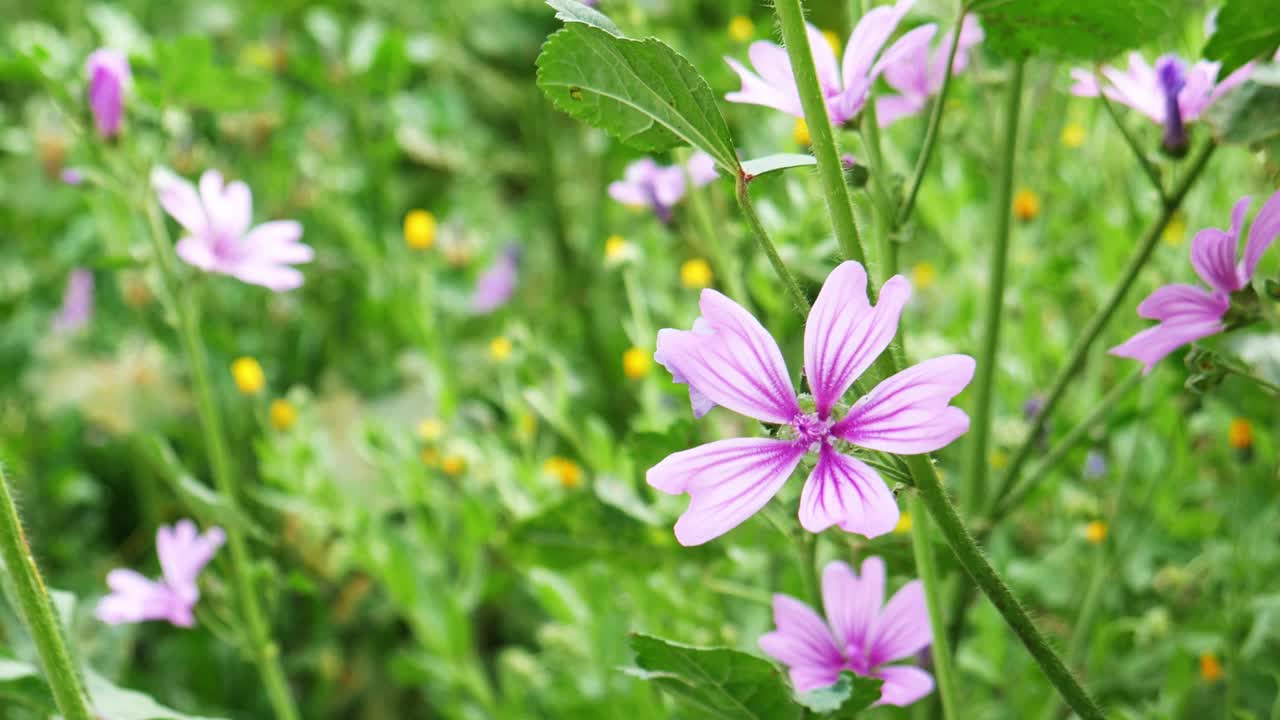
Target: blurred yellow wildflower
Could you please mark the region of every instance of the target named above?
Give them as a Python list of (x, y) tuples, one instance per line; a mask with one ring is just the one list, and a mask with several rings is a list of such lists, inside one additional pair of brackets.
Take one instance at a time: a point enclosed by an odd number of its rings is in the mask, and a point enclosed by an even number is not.
[(458, 455), (449, 455), (444, 457), (441, 463), (441, 468), (448, 476), (455, 477), (463, 473), (466, 467), (465, 459)]
[(429, 467), (439, 467), (441, 462), (440, 458), (440, 454), (438, 450), (434, 448), (426, 448), (421, 451), (420, 456), (423, 463)]
[(439, 418), (428, 418), (421, 421), (418, 426), (418, 434), (425, 442), (434, 442), (442, 436), (444, 428), (444, 424)]
[(694, 258), (683, 263), (680, 269), (680, 281), (685, 288), (698, 289), (708, 287), (713, 281), (713, 272), (707, 261), (701, 258)]
[(934, 265), (926, 261), (918, 263), (912, 267), (911, 273), (912, 283), (917, 289), (927, 289), (935, 284), (937, 276), (937, 271)]
[(537, 420), (534, 414), (526, 410), (521, 413), (517, 422), (517, 435), (522, 439), (531, 439), (535, 434), (537, 427)]
[(1228, 443), (1231, 448), (1237, 450), (1248, 450), (1252, 448), (1254, 440), (1252, 424), (1246, 419), (1237, 417), (1232, 420), (1228, 428)]
[(429, 249), (436, 243), (437, 221), (434, 215), (426, 210), (415, 209), (407, 213), (404, 219), (404, 225), (403, 229), (406, 245), (412, 249), (421, 250)]
[(730, 21), (728, 27), (728, 33), (730, 38), (734, 41), (739, 43), (748, 41), (754, 36), (755, 28), (754, 24), (751, 19), (745, 16), (739, 15), (733, 17)]
[(1108, 534), (1108, 525), (1104, 522), (1099, 520), (1095, 520), (1088, 523), (1084, 529), (1084, 535), (1086, 540), (1092, 544), (1101, 544), (1106, 538)]
[(605, 258), (606, 264), (611, 265), (620, 263), (628, 259), (632, 255), (633, 249), (631, 245), (620, 235), (615, 234), (610, 236), (606, 239), (605, 246)]
[(810, 144), (811, 140), (806, 121), (802, 117), (796, 120), (793, 130), (793, 139), (798, 144), (806, 147)]
[(263, 369), (256, 359), (249, 357), (241, 357), (232, 362), (231, 371), (235, 383), (241, 394), (254, 395), (260, 393), (265, 385), (265, 377)]
[(513, 346), (510, 340), (504, 336), (499, 336), (492, 339), (489, 344), (488, 349), (489, 355), (492, 360), (499, 362), (503, 362), (509, 358), (513, 350)]
[(1064, 146), (1068, 148), (1075, 149), (1081, 147), (1085, 143), (1086, 137), (1086, 133), (1084, 128), (1080, 123), (1073, 122), (1067, 124), (1063, 129), (1061, 136), (1061, 141)]
[(1015, 195), (1013, 199), (1013, 210), (1016, 217), (1025, 222), (1029, 222), (1035, 219), (1039, 215), (1041, 207), (1040, 199), (1036, 193), (1028, 189), (1024, 188), (1019, 190)]
[(651, 358), (649, 352), (637, 347), (631, 347), (623, 353), (622, 362), (624, 373), (628, 378), (635, 379), (639, 379), (645, 377), (649, 372), (651, 365)]
[(271, 402), (269, 409), (269, 418), (272, 426), (278, 430), (287, 430), (295, 424), (298, 414), (296, 407), (286, 399), (282, 398), (277, 398)]
[(895, 534), (905, 534), (911, 532), (913, 525), (913, 520), (910, 513), (905, 511), (900, 514), (899, 520), (893, 531)]
[(1181, 211), (1177, 211), (1170, 218), (1161, 235), (1163, 241), (1167, 244), (1173, 246), (1179, 246), (1185, 241), (1186, 229), (1186, 223), (1184, 215)]
[(563, 488), (574, 489), (581, 484), (583, 474), (580, 466), (570, 459), (559, 456), (553, 456), (544, 462), (543, 471), (557, 479)]
[(1213, 652), (1205, 652), (1200, 655), (1199, 661), (1201, 678), (1207, 682), (1213, 683), (1221, 679), (1224, 675), (1224, 671), (1221, 662)]
[(997, 470), (1002, 470), (1007, 467), (1009, 460), (1008, 454), (1001, 450), (997, 449), (991, 451), (989, 455), (989, 464), (992, 469)]

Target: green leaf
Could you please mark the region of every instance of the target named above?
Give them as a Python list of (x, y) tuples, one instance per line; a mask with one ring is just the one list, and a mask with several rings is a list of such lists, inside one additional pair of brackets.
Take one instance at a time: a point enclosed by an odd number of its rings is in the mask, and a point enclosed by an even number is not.
[(1206, 44), (1203, 54), (1206, 58), (1221, 61), (1220, 79), (1251, 60), (1272, 57), (1280, 45), (1280, 24), (1276, 20), (1276, 0), (1228, 0), (1221, 8), (1216, 18), (1216, 29)]
[(271, 86), (265, 78), (238, 72), (216, 63), (210, 38), (202, 36), (184, 36), (168, 42), (157, 42), (154, 49), (154, 61), (148, 73), (139, 73), (137, 78), (140, 89), (152, 102), (215, 111), (223, 111), (249, 108), (259, 105)]
[(629, 674), (651, 681), (680, 700), (687, 706), (700, 710), (705, 716), (730, 720), (799, 720), (804, 710), (793, 702), (790, 691), (773, 665), (758, 657), (726, 648), (701, 648), (671, 642), (643, 634), (633, 634), (630, 639), (640, 671), (631, 670)]
[(599, 28), (615, 36), (622, 37), (623, 33), (611, 19), (602, 13), (576, 0), (547, 0), (547, 5), (556, 10), (556, 17), (567, 22), (577, 22)]
[(1220, 142), (1257, 147), (1280, 138), (1280, 65), (1270, 65), (1257, 68), (1249, 80), (1211, 106), (1207, 118)]
[(118, 687), (103, 677), (90, 670), (85, 673), (86, 689), (99, 716), (113, 720), (214, 720), (214, 719), (188, 715), (161, 705), (145, 694)]
[(797, 167), (816, 166), (816, 158), (808, 154), (780, 153), (742, 162), (741, 166), (749, 181), (766, 174)]
[(835, 720), (847, 720), (853, 718), (880, 699), (883, 681), (877, 678), (863, 677), (845, 670), (834, 685), (797, 695), (798, 702), (813, 711)]
[(601, 561), (630, 568), (651, 568), (664, 560), (664, 554), (655, 546), (655, 539), (669, 538), (673, 547), (675, 542), (669, 531), (652, 528), (617, 509), (601, 502), (589, 493), (577, 493), (567, 499), (516, 525), (507, 544), (508, 551), (527, 565), (540, 565), (555, 569), (563, 569), (593, 561)]
[(7, 658), (0, 658), (0, 706), (21, 708), (42, 711), (50, 715), (56, 711), (56, 706), (51, 693), (35, 667), (30, 664)]
[(661, 151), (687, 144), (706, 151), (731, 175), (740, 171), (731, 136), (710, 87), (688, 60), (657, 39), (635, 40), (619, 37), (594, 26), (573, 22), (550, 37), (537, 60), (537, 84), (557, 108), (610, 134), (641, 151)]
[(1072, 59), (1101, 60), (1125, 50), (1145, 45), (1171, 27), (1173, 19), (1168, 0), (978, 0), (971, 8), (980, 15), (986, 34), (986, 43), (1002, 54), (1012, 56), (1034, 55), (1042, 53)]
[(238, 508), (227, 501), (224, 497), (200, 482), (189, 472), (166, 441), (153, 435), (143, 439), (144, 449), (150, 457), (155, 469), (202, 524), (217, 524), (227, 527), (236, 527), (244, 530), (256, 538), (265, 542), (271, 542), (273, 537), (255, 523)]

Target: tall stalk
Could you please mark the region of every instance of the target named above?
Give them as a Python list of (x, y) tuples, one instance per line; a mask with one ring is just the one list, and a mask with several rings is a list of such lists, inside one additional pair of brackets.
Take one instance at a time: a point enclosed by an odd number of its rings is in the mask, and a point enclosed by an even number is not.
[[(171, 243), (155, 201), (148, 196), (142, 200), (150, 230), (150, 235), (163, 287), (177, 320), (179, 335), (195, 387), (198, 414), (217, 490), (233, 509), (239, 502), (238, 487), (227, 444), (225, 430), (211, 381), (207, 358), (199, 332), (194, 304), (186, 290), (178, 281)], [(280, 649), (271, 637), (254, 583), (248, 544), (242, 528), (237, 523), (227, 523), (225, 529), (236, 598), (256, 663), (277, 720), (300, 720), (280, 662)]]
[(937, 572), (929, 518), (919, 498), (913, 494), (908, 496), (907, 506), (912, 520), (911, 534), (913, 554), (925, 592), (927, 608), (933, 637), (931, 650), (942, 712), (945, 720), (959, 720), (960, 716), (956, 707), (955, 674), (953, 658), (942, 605), (942, 586)]
[(0, 463), (0, 553), (17, 595), (21, 616), (33, 639), (47, 680), (60, 713), (68, 720), (92, 720), (95, 716), (91, 711), (75, 665), (64, 641), (63, 635), (49, 595), (38, 570), (23, 531), (15, 503), (9, 489), (4, 467)]

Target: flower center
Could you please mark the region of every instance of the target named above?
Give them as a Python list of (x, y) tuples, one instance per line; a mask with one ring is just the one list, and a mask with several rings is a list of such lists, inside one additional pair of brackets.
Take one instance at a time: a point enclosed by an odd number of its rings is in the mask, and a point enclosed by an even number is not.
[(830, 431), (834, 421), (820, 419), (816, 413), (797, 413), (791, 423), (796, 436), (796, 442), (805, 446), (811, 451), (818, 451), (822, 443), (829, 443), (831, 439)]
[(843, 667), (863, 677), (869, 675), (872, 668), (868, 655), (863, 648), (853, 643), (848, 643), (845, 648), (844, 653), (845, 662)]

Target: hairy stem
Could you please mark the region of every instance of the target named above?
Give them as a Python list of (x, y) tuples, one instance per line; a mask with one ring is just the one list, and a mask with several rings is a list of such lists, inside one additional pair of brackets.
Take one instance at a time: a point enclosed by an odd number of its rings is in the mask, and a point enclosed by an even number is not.
[(33, 639), (47, 680), (60, 713), (68, 720), (90, 720), (95, 717), (91, 711), (75, 665), (64, 641), (60, 624), (27, 542), (3, 466), (0, 464), (0, 554), (14, 586), (20, 607), (21, 616)]
[(945, 720), (959, 720), (956, 702), (953, 660), (942, 605), (942, 587), (936, 566), (928, 515), (918, 497), (910, 493), (907, 504), (911, 519), (911, 535), (914, 558), (924, 589), (932, 633), (932, 656), (941, 706)]
[(744, 176), (738, 175), (736, 191), (738, 203), (758, 243), (770, 261), (776, 273), (791, 297), (798, 310), (807, 316), (810, 306), (807, 297), (782, 259), (755, 211), (751, 200), (747, 182)]

